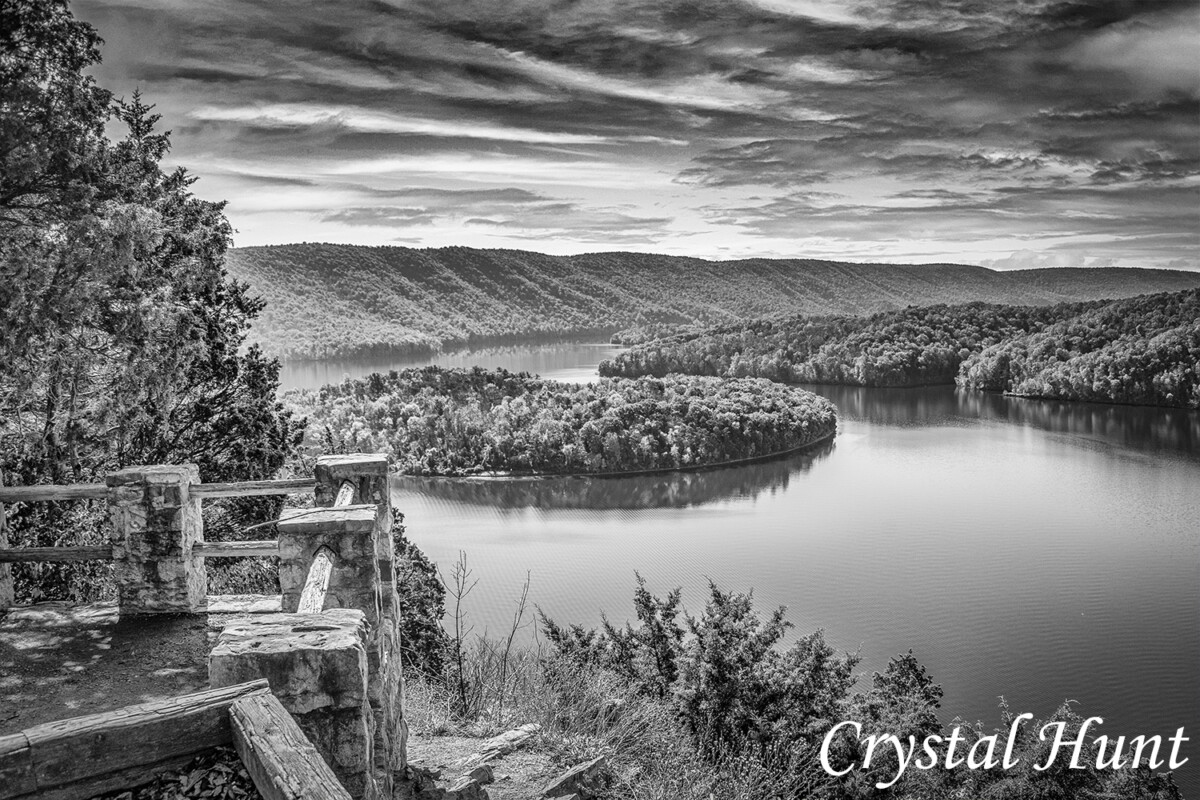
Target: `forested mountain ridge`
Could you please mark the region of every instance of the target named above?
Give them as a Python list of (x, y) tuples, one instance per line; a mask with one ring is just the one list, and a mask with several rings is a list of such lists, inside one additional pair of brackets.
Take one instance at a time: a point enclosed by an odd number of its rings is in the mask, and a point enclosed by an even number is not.
[(600, 364), (600, 375), (630, 377), (678, 373), (732, 378), (761, 377), (783, 382), (892, 387), (957, 383), (966, 388), (1049, 398), (1200, 408), (1200, 288), (1107, 301), (1091, 301), (1050, 306), (1015, 306), (978, 303), (913, 307), (864, 317), (795, 315), (737, 323), (673, 335), (639, 344)]
[(856, 264), (800, 259), (757, 259), (725, 261), (622, 252), (559, 256), (512, 250), (484, 250), (461, 247), (429, 249), (322, 244), (297, 244), (233, 249), (225, 257), (230, 275), (245, 282), (268, 303), (250, 335), (268, 352), (289, 359), (346, 357), (394, 352), (423, 352), (483, 338), (591, 334), (656, 323), (700, 323), (712, 325), (778, 314), (866, 314), (918, 305), (978, 301), (1027, 305), (1128, 296), (1200, 286), (1200, 273), (1162, 270), (1108, 269), (1056, 269), (1005, 273), (974, 266), (944, 264), (922, 265)]

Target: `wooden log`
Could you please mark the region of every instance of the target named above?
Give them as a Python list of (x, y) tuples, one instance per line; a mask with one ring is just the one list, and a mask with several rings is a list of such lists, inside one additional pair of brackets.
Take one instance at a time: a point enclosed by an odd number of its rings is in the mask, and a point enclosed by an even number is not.
[(198, 542), (193, 545), (193, 553), (197, 553), (204, 558), (221, 558), (251, 556), (278, 556), (278, 540), (262, 540), (260, 541), (211, 542)]
[(335, 499), (334, 506), (345, 506), (352, 505), (357, 489), (353, 482), (347, 480), (342, 483)]
[(0, 798), (8, 798), (36, 792), (37, 786), (29, 742), (24, 733), (0, 737)]
[(77, 500), (82, 499), (106, 499), (108, 490), (106, 484), (73, 484), (69, 485), (45, 485), (0, 487), (0, 502), (8, 503)]
[(297, 613), (321, 613), (324, 609), (325, 601), (332, 571), (333, 560), (331, 551), (326, 547), (321, 547), (316, 552), (300, 597)]
[(57, 563), (87, 561), (91, 560), (112, 561), (113, 557), (111, 545), (95, 546), (37, 547), (0, 548), (0, 563)]
[[(246, 683), (39, 725), (0, 740), (0, 776), (14, 764), (14, 774), (20, 774), (22, 738), (27, 744), (29, 761), (32, 765), (36, 795), (63, 800), (84, 800), (113, 788), (135, 785), (137, 776), (153, 770), (165, 769), (208, 749), (233, 742), (228, 710), (237, 699), (270, 692), (265, 679)], [(0, 800), (29, 793), (21, 790), (22, 782), (0, 781)]]
[(157, 775), (180, 771), (201, 754), (197, 752), (175, 757), (151, 764), (138, 765), (85, 780), (78, 783), (41, 790), (27, 800), (80, 800), (87, 800), (105, 794), (132, 789), (152, 782)]
[(226, 483), (204, 483), (193, 485), (190, 489), (191, 496), (208, 499), (213, 498), (291, 494), (315, 489), (316, 479), (306, 478), (302, 479), (270, 480)]
[(291, 716), (274, 695), (267, 693), (239, 699), (233, 703), (230, 713), (235, 747), (252, 780), (264, 800), (350, 800), (350, 796), (331, 769)]
[(321, 547), (316, 552), (309, 570), (308, 577), (302, 590), (297, 613), (319, 613), (324, 610), (325, 600), (332, 573), (333, 559), (333, 553), (326, 547)]

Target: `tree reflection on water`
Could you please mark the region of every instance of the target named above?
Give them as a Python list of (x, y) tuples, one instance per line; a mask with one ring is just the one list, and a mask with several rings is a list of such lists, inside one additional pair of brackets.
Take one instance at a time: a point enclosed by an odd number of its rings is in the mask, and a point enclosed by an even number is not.
[(674, 472), (611, 478), (570, 477), (482, 479), (478, 478), (433, 478), (399, 475), (392, 476), (392, 491), (408, 491), (458, 502), (502, 508), (593, 509), (679, 508), (699, 505), (734, 497), (756, 497), (760, 492), (786, 488), (792, 474), (806, 471), (833, 451), (835, 440), (828, 440), (792, 456), (740, 466), (688, 472)]
[(833, 401), (838, 408), (839, 420), (856, 420), (878, 425), (917, 426), (962, 425), (982, 421), (1028, 426), (1053, 433), (1089, 438), (1114, 446), (1163, 455), (1200, 458), (1200, 413), (1181, 409), (1030, 399), (944, 387), (904, 388), (873, 388), (821, 385), (803, 385), (808, 389)]
[[(806, 384), (805, 388), (829, 398), (837, 405), (841, 422), (862, 422), (872, 425), (911, 427), (965, 426), (982, 422), (1025, 426), (1144, 453), (1200, 460), (1200, 413), (1176, 409), (1037, 400), (958, 390), (952, 387), (874, 388)], [(836, 438), (790, 457), (746, 465), (695, 472), (682, 472), (614, 478), (567, 477), (491, 479), (393, 476), (393, 491), (414, 492), (451, 501), (502, 508), (579, 509), (629, 509), (690, 507), (737, 497), (752, 497), (787, 487), (791, 476), (808, 470), (835, 451)]]

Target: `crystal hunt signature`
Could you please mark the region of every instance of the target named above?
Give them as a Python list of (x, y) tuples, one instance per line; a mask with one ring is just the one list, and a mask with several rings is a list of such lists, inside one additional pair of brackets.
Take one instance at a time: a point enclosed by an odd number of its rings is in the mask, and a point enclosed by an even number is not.
[[(949, 736), (929, 735), (920, 744), (921, 755), (917, 758), (918, 744), (915, 736), (909, 736), (906, 741), (893, 734), (862, 736), (862, 724), (849, 720), (838, 723), (824, 736), (820, 756), (823, 769), (832, 776), (839, 777), (857, 768), (869, 770), (873, 760), (893, 753), (897, 760), (896, 772), (890, 782), (876, 782), (876, 788), (885, 789), (895, 784), (910, 765), (919, 770), (928, 770), (939, 766), (949, 770), (964, 765), (969, 769), (1011, 769), (1021, 760), (1012, 755), (1018, 731), (1023, 722), (1033, 719), (1033, 713), (1024, 713), (1013, 719), (1005, 741), (1002, 760), (997, 760), (996, 751), (1000, 745), (999, 734), (984, 735), (973, 743), (965, 757), (956, 757), (956, 747), (966, 743), (959, 726), (952, 728)], [(1159, 756), (1165, 740), (1159, 735), (1134, 737), (1127, 742), (1123, 735), (1112, 739), (1105, 735), (1095, 736), (1091, 741), (1096, 750), (1095, 765), (1098, 769), (1119, 769), (1139, 766), (1148, 750), (1147, 764), (1152, 769), (1159, 769), (1165, 764), (1174, 771), (1190, 760), (1179, 756), (1181, 744), (1189, 740), (1181, 726), (1167, 741), (1171, 744), (1169, 760), (1165, 762)], [(1043, 725), (1038, 734), (1041, 741), (1054, 740), (1044, 763), (1035, 763), (1033, 769), (1044, 772), (1069, 749), (1071, 754), (1069, 767), (1073, 769), (1084, 769), (1090, 766), (1081, 761), (1084, 756), (1085, 738), (1091, 726), (1104, 724), (1101, 717), (1089, 717), (1082, 724), (1075, 738), (1067, 739), (1065, 722), (1051, 722)], [(830, 762), (830, 746), (841, 729), (853, 729), (855, 740), (866, 746), (862, 763), (855, 762), (842, 769), (836, 769)], [(944, 749), (944, 756), (938, 751)]]

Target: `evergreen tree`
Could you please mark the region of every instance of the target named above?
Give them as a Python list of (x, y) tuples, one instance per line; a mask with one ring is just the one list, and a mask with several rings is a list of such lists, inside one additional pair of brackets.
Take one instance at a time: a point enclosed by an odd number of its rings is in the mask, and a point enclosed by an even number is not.
[[(0, 0), (0, 465), (9, 483), (93, 481), (116, 469), (136, 463), (198, 463), (204, 480), (258, 479), (273, 475), (296, 445), (301, 429), (275, 400), (279, 365), (253, 348), (242, 350), (248, 328), (264, 304), (226, 274), (223, 261), (232, 233), (221, 204), (202, 200), (190, 192), (195, 179), (183, 169), (164, 170), (162, 162), (170, 147), (169, 134), (158, 129), (160, 119), (135, 91), (130, 101), (114, 100), (84, 72), (99, 61), (100, 39), (92, 27), (73, 18), (63, 0)], [(11, 526), (19, 544), (49, 544), (64, 521), (65, 509), (17, 507)], [(115, 118), (127, 128), (127, 135), (116, 143), (105, 136), (104, 125)], [(73, 527), (88, 527), (87, 520), (72, 518)]]

